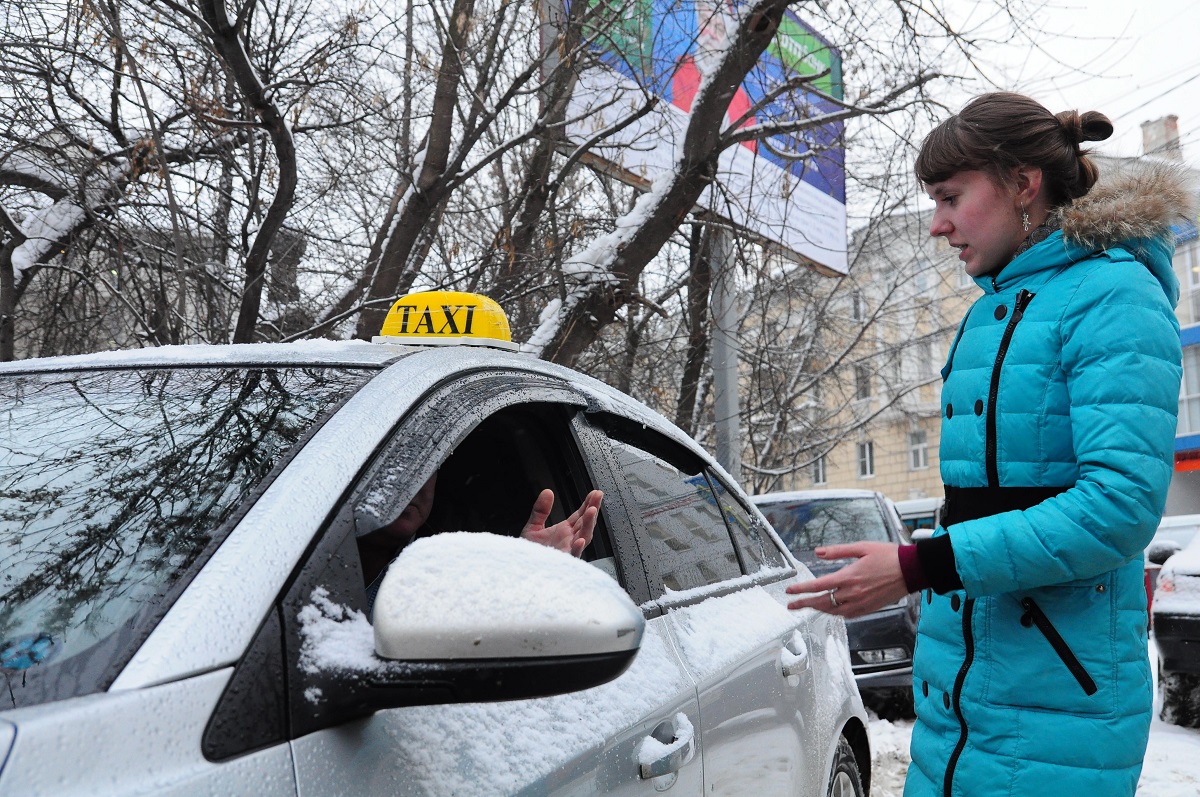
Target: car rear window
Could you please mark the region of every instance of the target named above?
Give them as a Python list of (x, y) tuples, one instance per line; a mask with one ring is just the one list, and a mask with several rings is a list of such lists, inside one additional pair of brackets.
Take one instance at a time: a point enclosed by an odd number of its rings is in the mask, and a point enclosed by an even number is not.
[(876, 501), (869, 497), (857, 498), (827, 498), (758, 504), (760, 509), (784, 542), (793, 552), (810, 551), (820, 546), (862, 541), (891, 541), (884, 518)]
[(220, 541), (230, 518), (323, 414), (368, 379), (372, 372), (360, 368), (210, 368), (115, 370), (23, 374), (0, 378), (0, 669), (6, 677), (7, 689), (0, 685), (0, 706), (35, 703), (105, 689), (169, 604)]

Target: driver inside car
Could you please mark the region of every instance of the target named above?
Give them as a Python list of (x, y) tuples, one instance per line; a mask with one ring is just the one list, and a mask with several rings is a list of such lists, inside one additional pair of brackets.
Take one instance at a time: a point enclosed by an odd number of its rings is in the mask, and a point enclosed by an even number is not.
[[(387, 567), (414, 538), (450, 530), (432, 527), (427, 522), (433, 507), (437, 476), (436, 471), (421, 487), (398, 517), (390, 523), (360, 537), (357, 542), (368, 596), (368, 606), (372, 606)], [(551, 489), (543, 489), (536, 498), (528, 519), (520, 533), (521, 537), (580, 557), (592, 540), (603, 495), (601, 490), (590, 491), (579, 508), (565, 519), (549, 526), (544, 525), (554, 506), (555, 496)]]

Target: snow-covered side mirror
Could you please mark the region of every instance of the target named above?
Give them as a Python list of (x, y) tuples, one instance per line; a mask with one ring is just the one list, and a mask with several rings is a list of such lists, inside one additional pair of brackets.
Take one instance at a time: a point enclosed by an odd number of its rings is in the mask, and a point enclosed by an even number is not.
[(445, 533), (414, 541), (389, 567), (374, 606), (375, 649), (380, 658), (404, 661), (449, 661), (490, 659), (546, 659), (609, 656), (631, 659), (640, 642), (645, 624), (641, 613), (614, 579), (591, 565), (562, 552), (523, 539), (482, 533)]
[(597, 686), (618, 677), (633, 661), (645, 630), (642, 613), (613, 578), (600, 570), (565, 553), (518, 538), (467, 532), (440, 534), (414, 541), (389, 567), (374, 603), (373, 628), (362, 614), (334, 604), (318, 589), (301, 615), (302, 635), (301, 666), (313, 685), (305, 692), (315, 715), (325, 726), (386, 708), (434, 704), (495, 701), (550, 696)]

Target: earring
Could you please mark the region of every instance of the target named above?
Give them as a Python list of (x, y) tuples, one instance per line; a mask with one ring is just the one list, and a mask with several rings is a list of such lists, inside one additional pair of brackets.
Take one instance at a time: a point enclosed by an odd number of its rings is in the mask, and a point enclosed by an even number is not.
[(1027, 233), (1030, 231), (1031, 226), (1030, 219), (1029, 215), (1022, 205), (1021, 223), (1024, 231)]

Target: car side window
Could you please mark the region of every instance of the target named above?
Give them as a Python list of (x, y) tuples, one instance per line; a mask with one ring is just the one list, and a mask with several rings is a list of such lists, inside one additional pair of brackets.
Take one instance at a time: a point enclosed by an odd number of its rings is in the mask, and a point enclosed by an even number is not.
[(761, 570), (788, 566), (785, 558), (766, 530), (762, 522), (744, 506), (740, 500), (726, 487), (716, 475), (710, 472), (709, 477), (738, 552), (741, 556), (744, 571), (749, 575)]
[(681, 591), (709, 585), (742, 575), (738, 557), (704, 469), (683, 468), (628, 442), (612, 439), (611, 443), (623, 478), (630, 492), (652, 545), (652, 552), (664, 587), (673, 591)]

